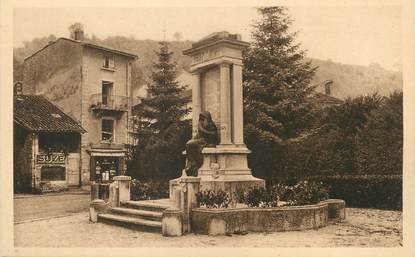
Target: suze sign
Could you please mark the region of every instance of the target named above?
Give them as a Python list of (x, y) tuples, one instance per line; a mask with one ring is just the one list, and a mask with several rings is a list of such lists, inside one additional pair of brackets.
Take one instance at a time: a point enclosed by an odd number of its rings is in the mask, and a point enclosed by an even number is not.
[(63, 154), (38, 154), (36, 157), (36, 163), (39, 164), (65, 164), (65, 155)]

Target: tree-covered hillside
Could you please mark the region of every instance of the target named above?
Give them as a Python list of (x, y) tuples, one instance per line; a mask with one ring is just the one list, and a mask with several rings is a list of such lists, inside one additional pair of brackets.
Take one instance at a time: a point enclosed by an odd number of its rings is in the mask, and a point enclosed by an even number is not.
[[(396, 90), (402, 90), (403, 84), (402, 77), (402, 73), (387, 70), (377, 64), (373, 64), (369, 66), (350, 65), (342, 64), (326, 60), (312, 59), (313, 64), (319, 67), (315, 75), (312, 83), (321, 85), (324, 80), (333, 80), (334, 84), (332, 90), (332, 96), (342, 99), (349, 97), (356, 97), (362, 95), (368, 95), (377, 92), (381, 95), (386, 96)], [(320, 86), (317, 90), (324, 93), (324, 87)]]
[[(343, 99), (350, 96), (354, 97), (359, 95), (372, 93), (377, 91), (380, 95), (387, 95), (395, 89), (402, 89), (402, 73), (398, 72), (389, 71), (376, 64), (369, 66), (348, 65), (334, 62), (327, 60), (311, 59), (313, 65), (319, 67), (311, 84), (316, 84), (321, 85), (324, 80), (333, 80), (334, 84), (331, 91), (333, 96)], [(158, 41), (152, 40), (139, 40), (132, 37), (114, 36), (102, 40), (92, 35), (87, 40), (137, 54), (139, 58), (134, 64), (133, 85), (136, 89), (150, 82), (151, 66), (157, 59), (155, 52), (158, 48)], [(48, 42), (57, 39), (52, 35), (46, 37), (38, 38), (23, 43), (23, 47), (14, 48), (14, 77), (15, 81), (22, 79), (22, 63), (25, 57), (48, 44)], [(178, 73), (180, 77), (181, 70), (188, 68), (190, 61), (188, 57), (182, 55), (182, 50), (191, 46), (192, 41), (169, 41), (170, 50), (174, 52), (173, 60), (177, 62)], [(320, 86), (316, 89), (321, 92), (325, 89)]]

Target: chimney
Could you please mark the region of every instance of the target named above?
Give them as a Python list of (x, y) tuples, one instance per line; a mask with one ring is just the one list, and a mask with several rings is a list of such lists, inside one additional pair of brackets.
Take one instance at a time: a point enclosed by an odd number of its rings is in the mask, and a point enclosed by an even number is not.
[(74, 31), (74, 39), (78, 41), (83, 41), (84, 39), (84, 31), (82, 30), (78, 30)]
[(83, 41), (84, 39), (84, 29), (82, 24), (80, 23), (74, 23), (74, 24), (70, 26), (71, 36), (72, 39), (79, 41)]
[(327, 80), (324, 82), (325, 90), (325, 94), (330, 96), (331, 94), (331, 86), (333, 83), (333, 81), (331, 80)]

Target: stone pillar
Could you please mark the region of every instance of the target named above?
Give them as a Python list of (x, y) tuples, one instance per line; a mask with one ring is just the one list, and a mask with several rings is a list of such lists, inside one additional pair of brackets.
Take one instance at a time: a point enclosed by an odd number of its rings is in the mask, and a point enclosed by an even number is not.
[(192, 91), (192, 111), (193, 115), (192, 120), (192, 135), (193, 139), (196, 136), (197, 132), (197, 127), (202, 104), (201, 101), (201, 90), (200, 73), (196, 71), (192, 73), (193, 84)]
[(91, 197), (91, 201), (92, 201), (99, 198), (99, 183), (97, 183), (94, 181), (92, 181), (90, 187), (91, 185), (91, 192), (90, 190)]
[(198, 207), (198, 203), (197, 200), (196, 195), (199, 191), (199, 187), (201, 179), (202, 178), (196, 177), (182, 177), (180, 182), (182, 186), (183, 198), (183, 203), (182, 201), (183, 209), (183, 232), (189, 232), (191, 231), (190, 222), (190, 214), (191, 210)]
[(109, 209), (109, 207), (107, 203), (105, 203), (105, 201), (101, 199), (96, 199), (91, 202), (90, 205), (89, 215), (91, 223), (92, 222), (97, 222), (98, 220), (98, 214), (107, 212)]
[(163, 211), (162, 222), (162, 232), (163, 236), (181, 236), (183, 233), (183, 212), (179, 209), (174, 208), (170, 208)]
[(172, 191), (172, 196), (169, 198), (174, 202), (175, 208), (179, 209), (183, 209), (183, 198), (182, 189), (180, 188), (174, 188), (170, 191)]
[(220, 66), (220, 144), (231, 144), (231, 121), (230, 117), (231, 113), (230, 88), (230, 64), (226, 63), (222, 63), (218, 66)]
[(232, 101), (233, 106), (232, 111), (233, 109), (233, 127), (232, 125), (233, 133), (233, 143), (236, 145), (244, 145), (243, 130), (243, 100), (242, 77), (242, 66), (238, 64), (234, 63), (232, 71), (232, 78), (233, 86), (232, 84), (233, 98), (233, 103)]
[(328, 205), (328, 220), (338, 222), (346, 219), (346, 214), (345, 210), (346, 204), (344, 200), (338, 199), (329, 199), (321, 202), (329, 204)]
[(129, 201), (130, 199), (130, 187), (131, 177), (129, 176), (119, 175), (121, 176), (114, 176), (113, 178), (114, 182), (118, 187), (118, 204), (122, 201)]
[(109, 185), (109, 202), (112, 207), (118, 207), (120, 206), (119, 195), (119, 191), (118, 182), (114, 182)]

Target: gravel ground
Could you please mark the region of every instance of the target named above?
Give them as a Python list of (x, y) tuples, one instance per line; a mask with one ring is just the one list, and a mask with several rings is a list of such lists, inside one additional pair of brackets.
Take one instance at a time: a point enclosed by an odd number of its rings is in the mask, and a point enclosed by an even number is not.
[(164, 237), (160, 234), (130, 230), (122, 227), (97, 223), (88, 222), (88, 213), (84, 212), (65, 217), (36, 221), (14, 225), (15, 247), (152, 247), (274, 247), (343, 247), (347, 246), (362, 247), (397, 247), (402, 246), (402, 212), (370, 209), (346, 208), (346, 221), (316, 230), (268, 233), (250, 233), (246, 235), (218, 236), (197, 235), (191, 234), (176, 238)]

